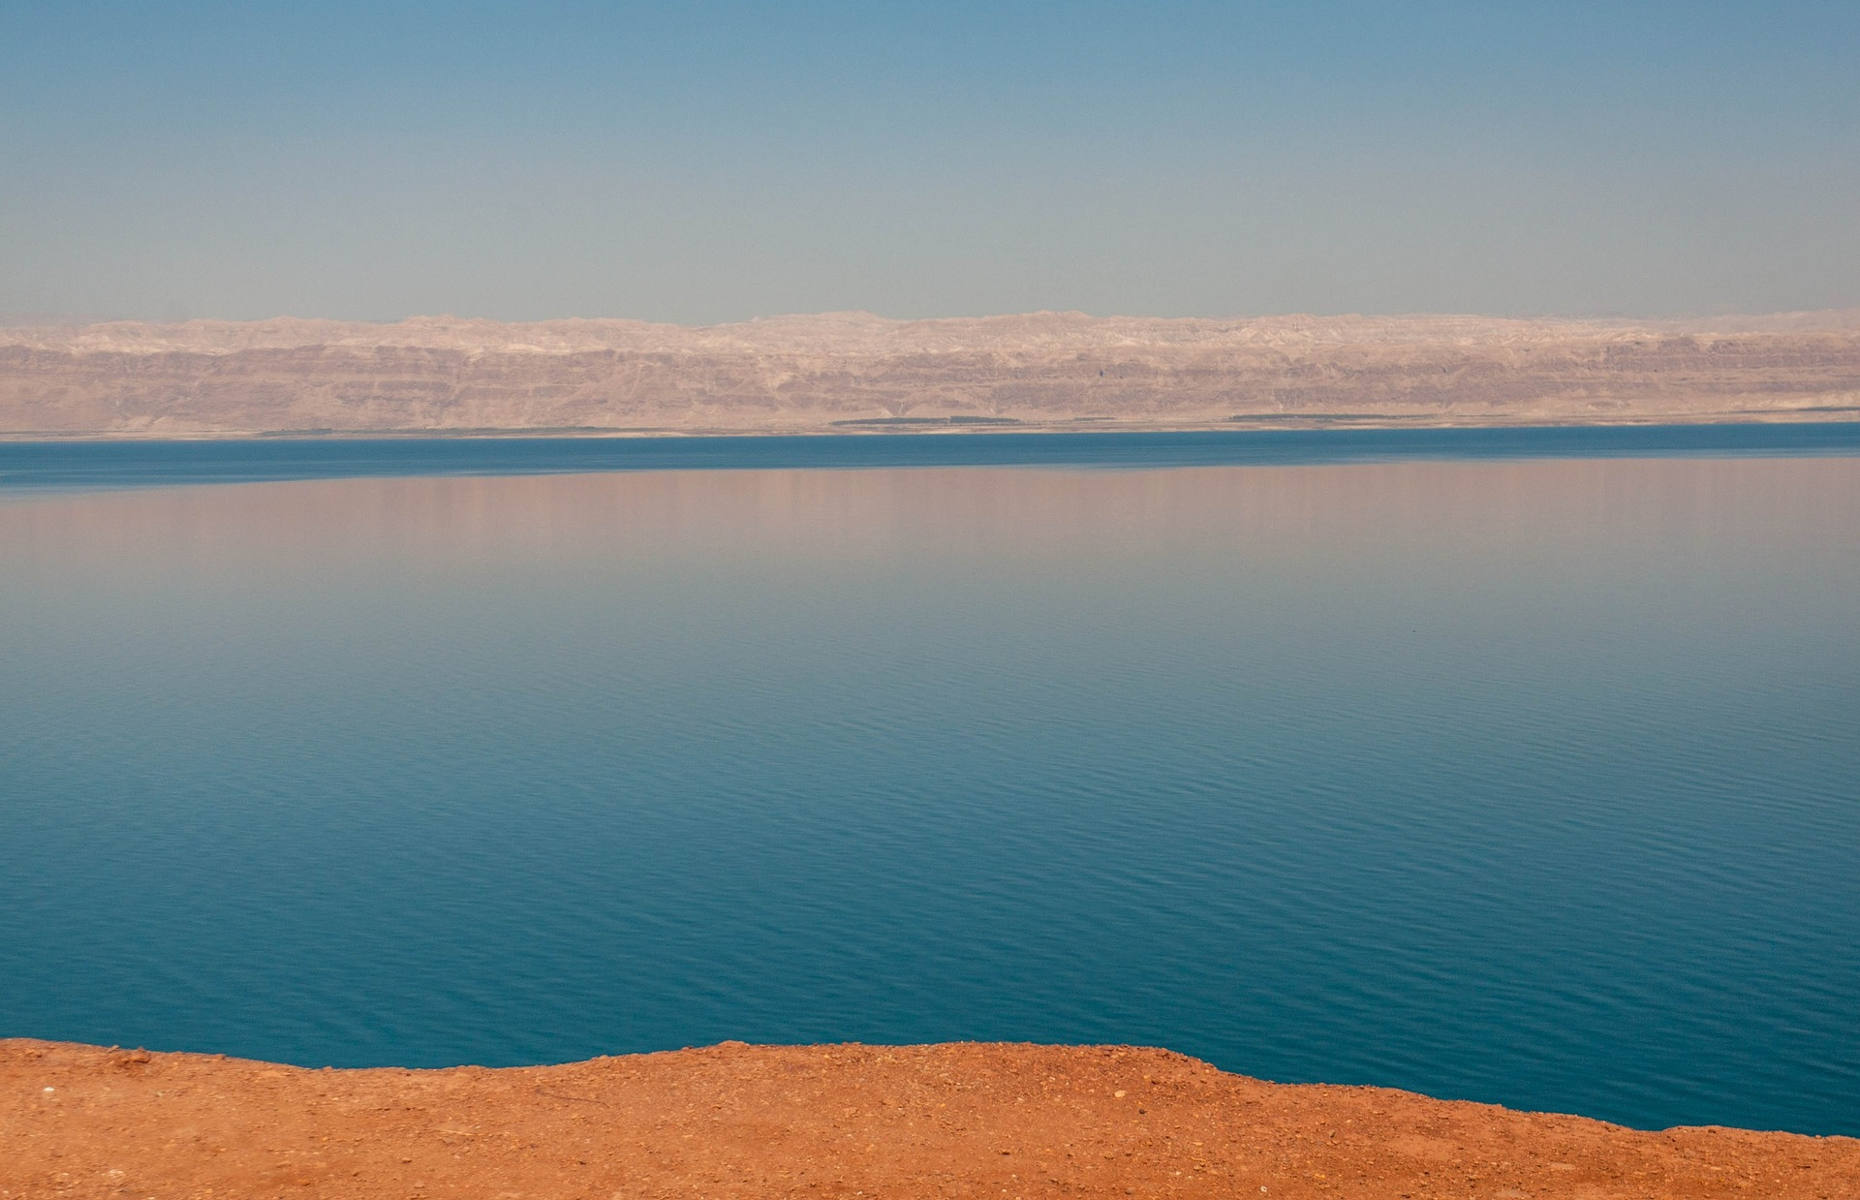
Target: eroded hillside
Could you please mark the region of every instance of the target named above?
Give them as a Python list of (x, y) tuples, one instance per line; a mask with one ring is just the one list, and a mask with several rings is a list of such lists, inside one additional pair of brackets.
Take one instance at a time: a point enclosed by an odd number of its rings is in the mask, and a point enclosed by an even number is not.
[(1457, 424), (1860, 417), (1860, 311), (1690, 322), (1520, 320), (1462, 317), (1280, 317), (1238, 320), (1103, 318), (1061, 312), (974, 319), (891, 321), (864, 314), (823, 314), (696, 328), (613, 320), (570, 320), (518, 325), (440, 317), (376, 324), (291, 320), (0, 328), (0, 431), (12, 435), (161, 435), (320, 432), (513, 430), (753, 432), (919, 428), (953, 417), (963, 426), (1167, 428), (1341, 422)]

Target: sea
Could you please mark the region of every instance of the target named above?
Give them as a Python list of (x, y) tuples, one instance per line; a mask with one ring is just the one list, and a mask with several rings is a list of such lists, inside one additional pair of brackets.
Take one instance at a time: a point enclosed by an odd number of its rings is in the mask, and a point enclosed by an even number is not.
[(317, 1066), (532, 1064), (717, 1043), (1006, 1041), (1159, 1045), (1267, 1080), (1380, 1085), (1653, 1128), (1696, 1123), (1860, 1136), (1860, 424), (1567, 429), (1025, 434), (862, 434), (827, 437), (0, 443), (0, 1035), (208, 1052)]

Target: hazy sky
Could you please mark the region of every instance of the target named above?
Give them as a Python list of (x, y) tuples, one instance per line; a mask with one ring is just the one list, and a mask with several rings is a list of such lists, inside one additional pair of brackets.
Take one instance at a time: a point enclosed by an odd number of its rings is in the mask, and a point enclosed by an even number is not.
[(0, 1), (0, 314), (254, 318), (287, 313), (377, 319), (441, 312), (512, 319), (583, 315), (703, 322), (837, 308), (922, 317), (1049, 309), (1169, 315), (1283, 312), (1710, 313), (1860, 305), (1860, 2), (1388, 3), (430, 5), (358, 3), (119, 5)]

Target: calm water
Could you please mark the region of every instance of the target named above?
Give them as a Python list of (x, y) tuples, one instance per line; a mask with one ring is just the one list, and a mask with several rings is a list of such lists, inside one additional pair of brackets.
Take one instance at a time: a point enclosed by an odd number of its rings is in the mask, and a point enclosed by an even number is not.
[(270, 439), (257, 441), (0, 443), (0, 494), (26, 489), (83, 489), (296, 479), (430, 475), (492, 475), (629, 470), (777, 468), (881, 468), (939, 466), (1029, 466), (1158, 468), (1167, 466), (1278, 465), (1441, 459), (1503, 460), (1549, 457), (1814, 456), (1860, 454), (1860, 423), (1609, 427), (1131, 433), (775, 436), (754, 437), (415, 439)]
[[(733, 443), (353, 443), (0, 449), (0, 1033), (212, 1051), (313, 1064), (526, 1063), (718, 1041), (997, 1039), (1161, 1044), (1266, 1078), (1375, 1083), (1653, 1126), (1709, 1122), (1860, 1135), (1860, 432), (1763, 434), (1621, 431), (1622, 443), (1569, 434), (1345, 434), (1146, 439), (861, 438)], [(115, 487), (258, 477), (239, 485)]]

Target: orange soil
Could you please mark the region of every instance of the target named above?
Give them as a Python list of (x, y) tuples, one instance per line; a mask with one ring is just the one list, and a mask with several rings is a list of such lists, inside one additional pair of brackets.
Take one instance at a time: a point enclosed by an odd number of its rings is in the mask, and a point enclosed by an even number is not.
[(1524, 1113), (1376, 1088), (1275, 1085), (1221, 1072), (1199, 1061), (1157, 1049), (1004, 1045), (754, 1047), (738, 1044), (540, 1068), (318, 1071), (223, 1058), (0, 1040), (0, 1197), (523, 1197), (926, 1196), (1491, 1197), (1860, 1197), (1860, 1140), (1708, 1128), (1640, 1132), (1576, 1117)]

